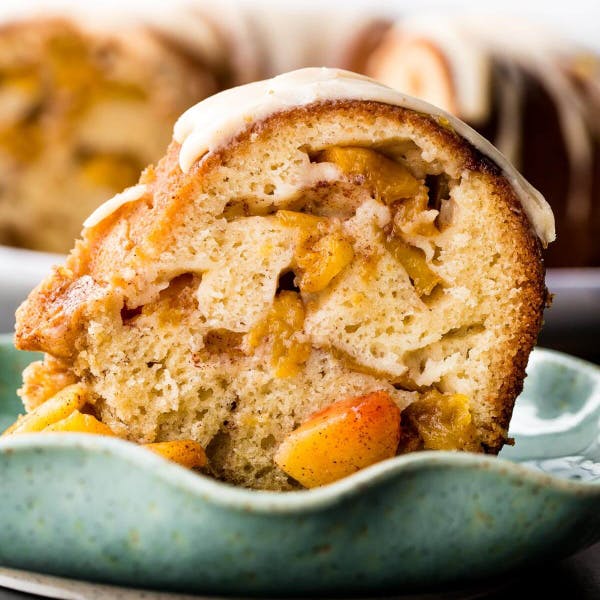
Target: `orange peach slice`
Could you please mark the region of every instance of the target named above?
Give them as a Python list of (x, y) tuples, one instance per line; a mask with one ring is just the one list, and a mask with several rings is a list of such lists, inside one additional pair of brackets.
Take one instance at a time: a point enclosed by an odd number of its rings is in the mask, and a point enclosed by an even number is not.
[(84, 414), (76, 410), (67, 417), (43, 429), (41, 433), (55, 432), (66, 433), (70, 432), (75, 433), (84, 433), (98, 435), (113, 436), (117, 435), (108, 426), (97, 419), (93, 416), (88, 414)]
[(419, 192), (421, 184), (404, 165), (393, 160), (378, 152), (367, 148), (357, 147), (331, 147), (319, 152), (317, 159), (322, 162), (331, 162), (338, 166), (343, 173), (353, 176), (362, 176), (370, 186), (382, 202), (389, 204), (399, 199), (412, 197)]
[(310, 251), (297, 253), (296, 261), (302, 273), (299, 282), (300, 288), (303, 292), (312, 293), (318, 292), (326, 288), (333, 279), (352, 261), (354, 254), (352, 245), (340, 235), (330, 234), (317, 241)]
[(145, 444), (143, 447), (169, 460), (188, 468), (198, 468), (206, 466), (207, 462), (207, 457), (205, 452), (200, 444), (192, 440), (177, 440), (175, 441), (161, 442)]
[(282, 470), (307, 488), (315, 487), (327, 484), (347, 476), (363, 468), (396, 455), (400, 434), (400, 411), (387, 392), (380, 391), (338, 402), (337, 402), (316, 413), (286, 438), (275, 453), (275, 462)]
[(295, 254), (295, 261), (301, 273), (299, 280), (299, 285), (302, 292), (311, 293), (318, 292), (326, 288), (334, 277), (338, 275), (352, 260), (354, 255), (352, 244), (344, 238), (340, 231), (331, 231), (332, 227), (327, 218), (286, 210), (281, 210), (276, 213), (276, 217), (280, 224), (296, 229), (297, 235), (297, 246)]
[(406, 409), (406, 416), (415, 426), (422, 440), (425, 449), (434, 450), (470, 450), (477, 451), (479, 445), (471, 414), (469, 398), (462, 394), (444, 394), (434, 391), (430, 391)]
[(317, 233), (324, 233), (328, 225), (328, 218), (300, 212), (287, 210), (280, 210), (275, 214), (276, 218), (280, 224), (286, 227), (291, 227), (297, 229), (300, 235), (303, 240)]
[(271, 363), (274, 368), (276, 377), (283, 378), (293, 376), (297, 374), (302, 364), (304, 364), (310, 355), (311, 344), (298, 338), (303, 327), (305, 315), (304, 306), (300, 297), (296, 292), (288, 291), (282, 291), (274, 300), (273, 305), (266, 318), (251, 330), (247, 337), (247, 344), (250, 350), (255, 348), (269, 335), (272, 339), (272, 350)]
[(386, 246), (396, 260), (403, 266), (414, 285), (416, 292), (420, 297), (429, 295), (437, 285), (443, 283), (442, 279), (430, 269), (427, 263), (424, 252), (419, 248), (411, 246), (398, 238), (392, 238), (386, 242)]
[(39, 432), (43, 430), (47, 427), (67, 417), (76, 410), (80, 410), (85, 404), (87, 400), (87, 393), (84, 387), (79, 384), (73, 384), (64, 388), (26, 415), (19, 417), (17, 421), (2, 434), (4, 435)]

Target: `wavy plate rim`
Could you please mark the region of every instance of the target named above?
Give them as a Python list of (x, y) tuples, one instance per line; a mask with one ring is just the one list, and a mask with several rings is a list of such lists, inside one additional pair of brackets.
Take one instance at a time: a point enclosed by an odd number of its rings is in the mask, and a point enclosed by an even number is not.
[[(506, 477), (525, 479), (530, 483), (581, 496), (600, 496), (600, 480), (592, 481), (564, 479), (500, 457), (466, 452), (426, 451), (400, 455), (373, 465), (341, 480), (318, 488), (288, 492), (254, 490), (234, 486), (188, 470), (125, 440), (84, 434), (41, 434), (37, 433), (0, 438), (0, 452), (4, 457), (34, 451), (76, 449), (98, 454), (105, 454), (124, 461), (169, 485), (181, 489), (215, 505), (251, 512), (300, 513), (323, 509), (334, 505), (364, 489), (373, 487), (407, 473), (438, 468), (485, 469)], [(536, 348), (532, 354), (536, 361), (555, 358), (586, 372), (600, 385), (600, 367), (581, 359), (553, 350)], [(0, 344), (4, 343), (10, 335), (0, 333)]]

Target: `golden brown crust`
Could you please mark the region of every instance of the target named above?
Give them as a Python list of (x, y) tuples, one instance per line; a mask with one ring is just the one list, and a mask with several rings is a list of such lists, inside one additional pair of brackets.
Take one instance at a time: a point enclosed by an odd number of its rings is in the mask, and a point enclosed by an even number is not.
[(77, 382), (77, 378), (66, 363), (47, 354), (45, 360), (34, 362), (27, 366), (23, 373), (23, 387), (18, 391), (19, 395), (23, 398), (27, 411), (31, 411), (67, 386)]
[[(520, 329), (514, 332), (510, 343), (497, 357), (498, 364), (495, 369), (497, 373), (498, 396), (496, 402), (500, 415), (496, 427), (490, 432), (490, 436), (484, 443), (484, 448), (487, 453), (496, 454), (500, 451), (507, 437), (507, 431), (514, 407), (514, 400), (521, 393), (529, 355), (535, 344), (543, 322), (543, 311), (547, 301), (548, 293), (545, 283), (545, 270), (542, 258), (541, 244), (528, 227), (528, 222), (511, 187), (503, 177), (494, 175), (495, 185), (500, 189), (510, 205), (510, 220), (507, 224), (507, 230), (514, 240), (515, 262), (520, 270), (519, 277), (521, 308)], [(484, 159), (482, 166), (487, 162), (487, 169), (497, 170), (496, 165), (491, 164), (488, 159)]]
[(101, 287), (87, 274), (74, 279), (72, 272), (60, 266), (54, 270), (53, 274), (32, 292), (26, 302), (17, 311), (17, 327), (15, 337), (16, 348), (30, 350), (42, 350), (56, 357), (69, 358), (74, 355), (76, 336), (86, 317), (84, 313), (86, 308), (106, 297), (107, 291)]

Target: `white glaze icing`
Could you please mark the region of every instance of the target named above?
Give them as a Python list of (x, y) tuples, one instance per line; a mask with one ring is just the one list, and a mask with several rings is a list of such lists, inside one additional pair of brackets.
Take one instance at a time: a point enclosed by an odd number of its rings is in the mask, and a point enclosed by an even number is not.
[(263, 120), (274, 113), (320, 101), (335, 100), (352, 100), (373, 101), (402, 107), (433, 116), (445, 126), (449, 126), (497, 164), (502, 170), (514, 189), (534, 230), (544, 245), (555, 239), (554, 217), (550, 207), (538, 191), (533, 188), (498, 150), (471, 128), (453, 116), (421, 100), (407, 96), (369, 78), (339, 69), (308, 68), (290, 72), (269, 80), (261, 81), (230, 89), (210, 97), (191, 108), (180, 117), (174, 128), (174, 139), (181, 144), (179, 159), (181, 169), (186, 173), (196, 161), (225, 144), (252, 123)]
[(126, 188), (124, 191), (117, 194), (94, 210), (92, 214), (87, 217), (83, 224), (84, 228), (90, 228), (96, 226), (122, 206), (126, 204), (140, 199), (147, 193), (148, 189), (147, 185), (143, 184), (139, 184), (134, 186)]

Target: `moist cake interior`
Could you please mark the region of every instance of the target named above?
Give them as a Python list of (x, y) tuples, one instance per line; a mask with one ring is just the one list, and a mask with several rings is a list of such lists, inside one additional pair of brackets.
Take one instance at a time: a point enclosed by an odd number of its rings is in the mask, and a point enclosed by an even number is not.
[[(254, 488), (289, 489), (297, 486), (273, 462), (274, 453), (286, 436), (316, 411), (339, 400), (383, 389), (402, 410), (401, 452), (423, 449), (453, 449), (495, 452), (503, 445), (515, 395), (520, 391), (526, 359), (537, 334), (545, 293), (539, 247), (512, 188), (496, 167), (450, 130), (414, 111), (369, 102), (323, 102), (278, 113), (253, 126), (184, 175), (176, 164), (180, 145), (174, 142), (164, 160), (141, 177), (150, 192), (138, 202), (129, 203), (87, 230), (66, 271), (56, 273), (73, 305), (83, 306), (75, 333), (47, 329), (43, 344), (56, 355), (26, 371), (23, 397), (29, 409), (47, 398), (56, 380), (80, 380), (90, 389), (90, 409), (121, 436), (139, 442), (192, 438), (205, 446), (213, 475), (230, 482)], [(85, 280), (90, 286), (84, 303), (73, 290)]]

